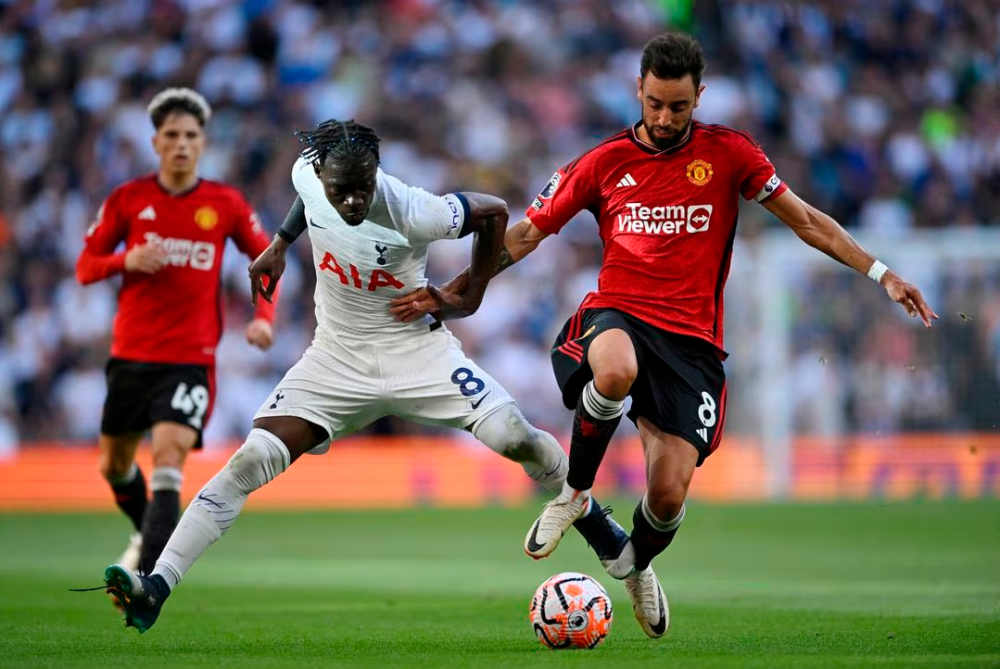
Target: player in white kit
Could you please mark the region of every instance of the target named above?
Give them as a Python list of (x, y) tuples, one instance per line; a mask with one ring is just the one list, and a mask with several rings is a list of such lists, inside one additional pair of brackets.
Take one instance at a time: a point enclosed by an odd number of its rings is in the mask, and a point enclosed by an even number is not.
[[(222, 470), (208, 482), (189, 505), (150, 575), (140, 575), (118, 564), (105, 569), (106, 588), (125, 608), (126, 624), (143, 632), (154, 624), (164, 600), (202, 553), (231, 526), (251, 492), (265, 485), (304, 453), (323, 454), (332, 442), (389, 415), (468, 430), (495, 452), (520, 463), (530, 477), (554, 493), (562, 489), (568, 467), (567, 456), (554, 437), (528, 424), (508, 391), (462, 352), (459, 341), (434, 318), (405, 323), (395, 320), (389, 310), (390, 300), (424, 286), (439, 300), (441, 320), (469, 315), (478, 309), (501, 252), (508, 215), (506, 205), (500, 198), (477, 193), (456, 193), (440, 196), (406, 185), (379, 169), (378, 135), (357, 123), (330, 120), (299, 136), (307, 147), (293, 167), (292, 178), (298, 197), (270, 246), (249, 266), (253, 294), (269, 300), (284, 269), (286, 249), (305, 228), (309, 230), (317, 279), (315, 298), (317, 329), (312, 343), (259, 409), (247, 439)], [(454, 239), (474, 234), (469, 289), (460, 296), (444, 296), (428, 284), (425, 271), (428, 244), (436, 240)], [(590, 512), (575, 524), (607, 569), (622, 554), (629, 536), (595, 503)]]

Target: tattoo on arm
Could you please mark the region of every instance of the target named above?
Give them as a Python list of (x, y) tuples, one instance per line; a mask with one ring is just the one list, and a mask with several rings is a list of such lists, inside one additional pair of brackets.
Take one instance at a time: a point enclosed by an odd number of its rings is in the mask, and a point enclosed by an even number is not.
[(515, 263), (506, 247), (501, 250), (494, 275), (498, 274)]

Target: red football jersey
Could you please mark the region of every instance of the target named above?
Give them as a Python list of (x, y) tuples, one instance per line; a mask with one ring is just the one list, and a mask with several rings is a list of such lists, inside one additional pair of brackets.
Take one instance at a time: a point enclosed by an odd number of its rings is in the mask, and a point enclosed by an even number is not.
[(635, 134), (638, 124), (607, 139), (556, 172), (526, 212), (529, 220), (544, 233), (557, 233), (580, 211), (589, 210), (597, 219), (604, 250), (597, 291), (586, 295), (581, 308), (617, 308), (661, 329), (708, 340), (723, 353), (723, 291), (730, 265), (740, 196), (760, 202), (783, 192), (787, 187), (778, 179), (774, 168), (758, 144), (748, 134), (723, 126), (693, 122), (688, 140), (663, 152), (640, 141)]
[[(216, 347), (223, 330), (220, 277), (226, 240), (231, 237), (242, 252), (254, 259), (270, 244), (254, 211), (237, 189), (204, 178), (188, 191), (173, 195), (161, 187), (155, 175), (135, 179), (116, 188), (105, 201), (86, 235), (85, 246), (77, 263), (76, 274), (81, 283), (88, 284), (124, 271), (111, 348), (111, 356), (137, 361), (182, 364), (214, 364)], [(157, 273), (124, 272), (125, 252), (134, 246), (148, 242), (161, 244), (169, 253), (168, 264)], [(255, 316), (273, 321), (274, 305), (259, 299)], [(114, 253), (122, 241), (126, 250)]]

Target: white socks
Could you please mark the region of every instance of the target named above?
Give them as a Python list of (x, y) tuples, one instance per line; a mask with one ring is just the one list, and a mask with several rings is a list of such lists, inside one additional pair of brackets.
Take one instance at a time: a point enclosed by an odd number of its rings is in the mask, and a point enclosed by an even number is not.
[(482, 419), (472, 430), (474, 436), (491, 449), (507, 459), (520, 463), (527, 475), (551, 492), (557, 492), (561, 489), (568, 470), (568, 457), (556, 439), (550, 434), (534, 427), (526, 420), (516, 404), (508, 404)]
[(181, 492), (183, 481), (183, 475), (180, 469), (173, 467), (155, 467), (152, 471), (150, 479), (150, 488), (153, 492), (166, 490), (170, 491)]
[(581, 395), (583, 406), (586, 412), (592, 417), (602, 421), (607, 421), (620, 417), (624, 412), (625, 400), (614, 400), (604, 397), (596, 388), (594, 381), (592, 379), (584, 388)]
[(536, 457), (535, 461), (527, 462), (521, 462), (522, 467), (531, 479), (537, 482), (548, 491), (555, 493), (559, 492), (564, 487), (569, 465), (568, 457), (556, 439), (549, 433), (539, 430), (534, 430), (537, 436), (534, 441)]
[(669, 532), (677, 529), (684, 519), (686, 511), (686, 505), (682, 503), (682, 506), (676, 517), (668, 521), (661, 520), (654, 515), (650, 509), (646, 496), (644, 496), (641, 503), (641, 511), (647, 522), (656, 530), (660, 532)]
[(285, 445), (274, 435), (262, 429), (252, 429), (244, 443), (224, 467), (204, 487), (187, 508), (162, 553), (152, 573), (161, 575), (172, 589), (208, 547), (227, 531), (240, 513), (249, 494), (272, 480), (290, 465), (290, 455)]
[(571, 487), (568, 483), (564, 481), (559, 495), (557, 499), (577, 501), (581, 499), (585, 500), (585, 506), (583, 514), (585, 517), (590, 511), (590, 506), (592, 497), (591, 494), (592, 489), (580, 490)]
[(136, 463), (134, 461), (127, 472), (121, 476), (105, 478), (112, 487), (120, 487), (128, 484), (135, 480), (139, 473), (139, 469)]

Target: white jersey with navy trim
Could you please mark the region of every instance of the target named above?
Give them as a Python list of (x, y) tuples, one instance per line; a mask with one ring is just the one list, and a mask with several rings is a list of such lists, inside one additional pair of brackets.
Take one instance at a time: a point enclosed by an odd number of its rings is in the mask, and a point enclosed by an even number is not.
[(403, 323), (395, 321), (389, 312), (389, 301), (427, 284), (425, 273), (428, 244), (439, 239), (457, 239), (468, 215), (468, 206), (463, 197), (456, 194), (439, 196), (406, 184), (378, 169), (375, 195), (365, 221), (356, 226), (348, 225), (329, 202), (311, 163), (301, 158), (293, 165), (292, 182), (304, 204), (316, 275), (315, 304), (317, 327), (315, 344), (322, 346), (343, 331), (382, 338), (427, 332), (431, 320)]
[[(506, 390), (462, 351), (460, 342), (444, 327), (430, 328), (433, 319), (406, 324), (394, 321), (388, 310), (390, 299), (425, 285), (427, 247), (433, 240), (458, 238), (469, 214), (466, 198), (456, 194), (436, 196), (378, 171), (376, 192), (367, 219), (358, 226), (349, 226), (329, 203), (311, 164), (301, 159), (293, 166), (293, 182), (304, 203), (317, 277), (315, 296), (317, 325), (315, 340), (259, 409), (255, 417), (295, 416), (325, 428), (330, 441), (349, 435), (383, 416), (391, 415), (438, 426), (470, 428), (494, 411), (515, 401)], [(312, 451), (319, 454), (328, 448), (329, 440)]]

